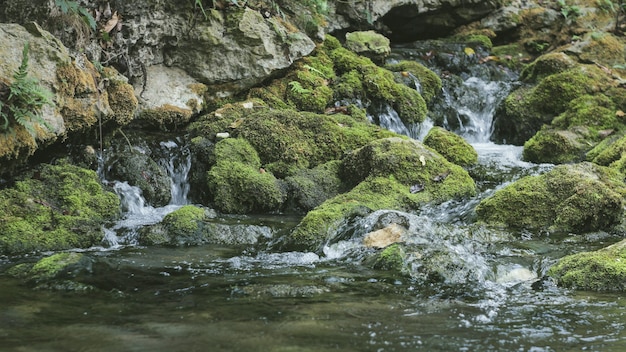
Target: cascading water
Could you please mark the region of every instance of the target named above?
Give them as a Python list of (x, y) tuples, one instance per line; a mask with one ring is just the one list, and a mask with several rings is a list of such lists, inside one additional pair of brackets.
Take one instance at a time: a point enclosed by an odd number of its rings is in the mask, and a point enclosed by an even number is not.
[(158, 164), (166, 171), (171, 183), (171, 198), (168, 205), (161, 207), (154, 207), (148, 204), (142, 194), (142, 190), (138, 187), (130, 185), (125, 181), (113, 180), (113, 189), (120, 198), (123, 217), (112, 227), (105, 230), (104, 246), (113, 249), (118, 248), (122, 245), (137, 245), (137, 230), (143, 226), (159, 223), (166, 215), (188, 203), (187, 196), (189, 191), (188, 174), (191, 168), (191, 158), (188, 147), (180, 140), (161, 141), (156, 149), (151, 151)]

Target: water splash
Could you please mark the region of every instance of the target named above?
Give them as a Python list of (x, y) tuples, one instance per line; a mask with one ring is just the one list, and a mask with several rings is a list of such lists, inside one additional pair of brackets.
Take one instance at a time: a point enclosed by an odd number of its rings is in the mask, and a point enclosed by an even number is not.
[(171, 197), (170, 204), (177, 205), (184, 205), (189, 203), (187, 198), (190, 187), (188, 180), (188, 174), (191, 168), (191, 155), (188, 147), (179, 141), (160, 142), (160, 158), (158, 162), (167, 172), (171, 180)]

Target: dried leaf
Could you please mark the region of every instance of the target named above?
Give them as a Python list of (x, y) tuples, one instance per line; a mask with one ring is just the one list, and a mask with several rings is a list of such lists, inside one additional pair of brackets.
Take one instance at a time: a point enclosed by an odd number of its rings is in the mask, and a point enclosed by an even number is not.
[(617, 110), (619, 111), (616, 111), (615, 115), (618, 117), (622, 117), (626, 116), (626, 113), (621, 110)]
[(103, 31), (107, 33), (111, 32), (118, 24), (118, 23), (120, 20), (119, 16), (117, 11), (116, 11), (103, 27)]
[(465, 47), (464, 52), (467, 56), (471, 56), (475, 55), (475, 51), (471, 48), (469, 47)]

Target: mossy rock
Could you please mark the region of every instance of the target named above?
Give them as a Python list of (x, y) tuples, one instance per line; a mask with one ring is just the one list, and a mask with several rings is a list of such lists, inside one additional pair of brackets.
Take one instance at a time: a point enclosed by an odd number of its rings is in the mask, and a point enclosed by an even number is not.
[(74, 248), (85, 248), (100, 244), (103, 237), (102, 224), (107, 221), (115, 219), (119, 214), (120, 200), (114, 193), (104, 191), (95, 172), (64, 163), (56, 165), (44, 165), (29, 178), (16, 182), (14, 187), (0, 190), (0, 209), (4, 209), (0, 215), (0, 254), (19, 254), (40, 251), (60, 250)]
[(474, 182), (463, 168), (450, 162), (433, 150), (428, 148), (418, 141), (396, 137), (391, 137), (374, 141), (348, 154), (344, 157), (340, 172), (342, 179), (350, 185), (356, 185), (369, 177), (392, 177), (400, 183), (406, 186), (415, 186), (422, 189), (414, 194), (421, 202), (441, 201), (456, 197), (474, 196), (476, 191)]
[(420, 92), (426, 103), (430, 103), (432, 99), (440, 94), (442, 87), (442, 82), (440, 77), (435, 73), (421, 64), (415, 61), (399, 61), (401, 62), (386, 65), (385, 68), (393, 72), (398, 73), (395, 77), (398, 82), (413, 88), (415, 87), (414, 77), (419, 82)]
[(575, 99), (570, 102), (566, 111), (558, 116), (552, 121), (552, 125), (557, 128), (564, 129), (579, 126), (584, 126), (594, 133), (594, 139), (598, 140), (597, 132), (602, 130), (615, 129), (623, 129), (624, 125), (624, 119), (617, 116), (615, 105), (610, 98), (603, 94), (597, 94), (595, 95), (584, 95)]
[(224, 212), (242, 214), (252, 212), (258, 212), (275, 211), (281, 206), (285, 196), (284, 191), (276, 178), (270, 173), (261, 168), (261, 161), (256, 151), (247, 140), (240, 138), (228, 138), (217, 143), (214, 149), (212, 166), (206, 177), (209, 193), (214, 204), (217, 209)]
[(138, 106), (138, 101), (135, 95), (134, 89), (128, 82), (128, 80), (114, 69), (110, 67), (106, 67), (103, 71), (104, 77), (108, 79), (109, 83), (107, 89), (109, 105), (114, 115), (115, 122), (119, 125), (126, 125), (134, 119)]
[(587, 159), (599, 165), (608, 166), (617, 161), (621, 159), (626, 153), (626, 136), (616, 136), (613, 138), (608, 138), (601, 143), (595, 148), (587, 153)]
[(92, 271), (93, 260), (83, 253), (67, 252), (57, 253), (41, 259), (35, 263), (26, 263), (20, 264), (11, 268), (7, 271), (9, 275), (20, 279), (28, 285), (40, 289), (49, 289), (63, 291), (86, 292), (94, 291), (95, 287), (73, 280), (78, 276), (82, 274), (90, 275)]
[(372, 266), (375, 269), (390, 271), (393, 271), (398, 273), (402, 273), (403, 271), (407, 255), (404, 248), (401, 244), (392, 244), (378, 253)]
[(142, 110), (136, 120), (136, 123), (146, 128), (150, 128), (162, 131), (175, 131), (186, 127), (190, 121), (193, 114), (192, 110), (187, 108), (183, 108), (176, 106), (167, 104), (160, 107)]
[(225, 104), (211, 113), (200, 116), (197, 120), (190, 124), (187, 129), (190, 133), (192, 137), (202, 137), (207, 138), (212, 141), (215, 141), (217, 133), (228, 132), (240, 124), (244, 117), (256, 111), (268, 109), (268, 104), (261, 100), (256, 98), (252, 98), (241, 102)]
[(605, 248), (596, 251), (579, 253), (563, 257), (553, 266), (548, 270), (547, 275), (555, 279), (559, 286), (580, 290), (622, 292), (626, 291), (626, 240), (621, 241)]
[(439, 202), (454, 198), (466, 197), (476, 195), (475, 183), (463, 168), (449, 162), (440, 155), (417, 141), (398, 137), (391, 137), (374, 141), (348, 154), (343, 160), (340, 171), (341, 179), (353, 189), (327, 200), (319, 206), (308, 213), (288, 238), (288, 242), (291, 246), (311, 250), (320, 250), (322, 245), (336, 236), (340, 228), (356, 216), (362, 216), (373, 211), (383, 209), (395, 209), (399, 210), (414, 209), (427, 202)]
[(566, 71), (575, 67), (576, 66), (576, 62), (566, 54), (562, 52), (554, 52), (542, 55), (536, 59), (522, 70), (520, 77), (521, 80), (529, 82), (536, 82), (548, 76)]
[(287, 212), (305, 213), (320, 205), (326, 200), (331, 198), (339, 194), (342, 188), (342, 183), (338, 175), (340, 160), (334, 160), (311, 169), (303, 169), (298, 171), (292, 176), (285, 178), (285, 182), (287, 187), (288, 196), (286, 208)]
[(373, 211), (381, 209), (402, 209), (418, 203), (417, 197), (409, 192), (409, 187), (401, 184), (391, 177), (372, 177), (359, 184), (348, 192), (340, 194), (326, 201), (314, 209), (309, 211), (286, 240), (288, 248), (316, 251), (320, 251), (323, 245), (334, 238), (341, 227), (349, 223), (354, 217), (366, 215)]
[(620, 223), (623, 215), (624, 197), (626, 190), (622, 175), (617, 171), (590, 163), (586, 162), (572, 165), (561, 165), (540, 176), (527, 176), (497, 191), (490, 197), (481, 201), (476, 210), (479, 220), (518, 229), (545, 230), (559, 232), (583, 233), (592, 231), (609, 230)]
[(585, 157), (585, 152), (589, 150), (590, 146), (585, 135), (573, 131), (549, 129), (546, 128), (541, 130), (524, 144), (523, 155), (523, 160), (535, 163), (549, 163), (558, 164), (583, 161)]
[(346, 33), (346, 38), (345, 47), (358, 54), (369, 58), (378, 63), (383, 63), (386, 57), (391, 53), (390, 42), (388, 38), (380, 34), (370, 30), (371, 31), (361, 31)]
[(442, 155), (449, 161), (460, 166), (470, 166), (476, 164), (478, 161), (478, 155), (475, 149), (464, 139), (456, 134), (439, 127), (433, 127), (426, 135), (423, 141), (423, 144), (435, 150)]
[(199, 231), (199, 222), (205, 219), (205, 210), (201, 208), (191, 205), (186, 205), (168, 214), (163, 218), (162, 223), (165, 227), (169, 236), (174, 237), (182, 237), (194, 235)]
[(604, 85), (604, 82), (594, 82), (594, 76), (586, 76), (592, 71), (575, 68), (567, 71), (554, 74), (546, 77), (535, 86), (523, 86), (510, 93), (505, 100), (503, 106), (498, 110), (494, 125), (494, 133), (498, 138), (514, 144), (522, 144), (535, 134), (545, 124), (550, 124), (554, 117), (566, 111), (571, 101), (598, 90), (600, 85)]
[(351, 116), (339, 114), (335, 115), (325, 115), (289, 110), (267, 110), (249, 115), (233, 132), (234, 135), (244, 138), (252, 145), (260, 156), (263, 167), (267, 170), (282, 178), (286, 177), (301, 169), (311, 168), (329, 161), (340, 159), (345, 152), (359, 147), (375, 139), (395, 135), (394, 133), (383, 129), (366, 121), (353, 119)]
[(611, 133), (616, 130), (623, 130), (624, 125), (622, 119), (617, 116), (614, 104), (608, 97), (602, 94), (584, 95), (570, 102), (568, 109), (553, 120), (550, 128), (544, 128), (524, 144), (524, 160), (539, 163), (556, 163), (577, 162), (585, 159), (585, 154), (593, 148), (603, 138), (605, 133)]

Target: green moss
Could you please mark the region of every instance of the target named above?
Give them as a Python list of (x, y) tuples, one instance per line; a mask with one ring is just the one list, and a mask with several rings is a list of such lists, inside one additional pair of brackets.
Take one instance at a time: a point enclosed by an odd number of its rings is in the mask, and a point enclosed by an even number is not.
[(616, 129), (623, 127), (616, 115), (616, 110), (612, 101), (606, 96), (602, 94), (584, 95), (571, 101), (568, 106), (567, 110), (553, 120), (552, 125), (561, 129), (565, 129), (576, 126), (583, 126), (591, 130), (596, 133), (600, 130), (611, 129)]
[(197, 121), (190, 124), (187, 129), (193, 136), (202, 136), (214, 140), (217, 133), (226, 132), (230, 131), (243, 121), (243, 119), (254, 111), (258, 111), (268, 109), (268, 105), (263, 100), (256, 98), (251, 98), (246, 101), (226, 104), (220, 108), (208, 114), (200, 116)]
[(158, 108), (142, 110), (138, 117), (138, 120), (150, 127), (163, 131), (168, 131), (175, 130), (184, 126), (190, 121), (193, 112), (189, 109), (185, 109), (172, 105), (166, 104)]
[(598, 145), (598, 147), (588, 153), (588, 158), (590, 158), (593, 162), (604, 166), (608, 166), (612, 163), (617, 161), (621, 159), (624, 154), (626, 154), (626, 137), (623, 136), (619, 138), (611, 138), (606, 140), (602, 143)]
[(203, 220), (205, 216), (205, 213), (203, 209), (192, 205), (186, 205), (165, 216), (162, 223), (166, 228), (169, 235), (173, 237), (186, 236), (194, 235), (199, 229), (199, 221)]
[(330, 51), (328, 55), (332, 60), (334, 64), (336, 71), (339, 75), (348, 72), (355, 70), (360, 71), (361, 68), (375, 66), (375, 65), (370, 59), (356, 55), (356, 54), (342, 47), (339, 47), (335, 49)]
[(547, 274), (556, 279), (558, 285), (564, 287), (582, 290), (605, 291), (626, 291), (626, 240), (623, 241), (603, 249), (592, 252), (584, 252), (571, 255), (561, 258), (558, 263), (551, 267)]
[(477, 163), (478, 159), (478, 155), (474, 148), (466, 141), (461, 137), (440, 127), (433, 127), (428, 133), (424, 139), (423, 143), (428, 147), (432, 148), (445, 157), (448, 161), (461, 166), (469, 166)]
[(333, 87), (334, 91), (334, 97), (336, 101), (343, 99), (362, 99), (364, 90), (363, 85), (361, 79), (361, 75), (357, 70), (352, 70), (341, 75), (335, 83)]
[(240, 162), (222, 161), (218, 161), (218, 163), (212, 167), (207, 176), (208, 187), (213, 199), (213, 202), (217, 210), (227, 213), (234, 213), (238, 214), (255, 213), (274, 211), (278, 210), (284, 200), (284, 194), (276, 178), (270, 173)]
[(293, 175), (285, 179), (288, 189), (288, 197), (289, 207), (292, 211), (301, 212), (306, 212), (320, 205), (326, 200), (339, 194), (341, 189), (341, 181), (338, 176), (340, 161), (334, 160), (311, 169), (306, 169), (300, 170)]
[(621, 174), (612, 169), (588, 163), (558, 166), (548, 173), (538, 176), (527, 176), (499, 190), (492, 196), (482, 201), (476, 209), (479, 220), (494, 224), (502, 224), (513, 228), (540, 229), (578, 233), (601, 230), (608, 230), (619, 223), (623, 215), (623, 199), (626, 189)]
[(373, 267), (376, 269), (394, 271), (399, 273), (403, 271), (406, 257), (407, 256), (404, 249), (402, 245), (398, 244), (393, 244), (381, 251), (378, 255), (374, 263)]
[(120, 125), (125, 125), (129, 123), (134, 119), (138, 106), (138, 102), (135, 96), (134, 88), (114, 69), (107, 66), (104, 70), (104, 76), (109, 79), (109, 84), (107, 87), (109, 105), (114, 114), (116, 123)]
[(536, 82), (548, 76), (566, 71), (575, 67), (576, 66), (576, 62), (563, 52), (553, 52), (541, 56), (522, 70), (520, 77), (523, 81)]
[(415, 89), (402, 85), (396, 86), (393, 103), (394, 108), (400, 117), (404, 124), (409, 126), (423, 122), (428, 114), (426, 103), (420, 94)]
[(549, 129), (542, 129), (524, 144), (523, 157), (524, 160), (536, 163), (551, 163), (558, 164), (581, 161), (584, 157), (585, 153), (591, 146), (585, 142), (585, 137), (574, 132)]
[(94, 171), (80, 168), (64, 163), (56, 165), (44, 165), (32, 178), (17, 182), (15, 187), (6, 189), (0, 191), (0, 209), (4, 209), (0, 217), (0, 254), (16, 254), (37, 251), (59, 250), (78, 247), (83, 248), (99, 244), (103, 235), (101, 226), (104, 221), (114, 219), (119, 213), (119, 198), (113, 193), (104, 191)]
[(300, 110), (322, 113), (328, 105), (332, 102), (333, 92), (328, 86), (328, 81), (317, 72), (308, 70), (301, 70), (296, 72), (293, 80), (289, 82), (290, 87), (287, 91), (286, 95), (289, 102)]
[(359, 215), (364, 215), (371, 211), (382, 209), (394, 209), (401, 208), (405, 203), (407, 198), (412, 198), (408, 187), (401, 184), (390, 177), (375, 177), (365, 180), (348, 192), (341, 194), (326, 201), (308, 213), (290, 235), (289, 240), (290, 244), (296, 247), (316, 251), (336, 234), (339, 228), (353, 217)]
[(423, 65), (415, 61), (401, 61), (397, 63), (385, 65), (385, 68), (393, 72), (398, 72), (402, 78), (397, 78), (395, 80), (410, 86), (408, 87), (413, 87), (415, 83), (413, 82), (411, 77), (408, 77), (408, 81), (405, 82), (406, 77), (402, 74), (408, 73), (417, 79), (421, 88), (421, 94), (425, 101), (428, 103), (436, 96), (440, 94), (442, 87), (442, 81), (438, 75)]
[(329, 161), (339, 159), (345, 152), (363, 145), (372, 140), (394, 134), (368, 122), (358, 121), (347, 115), (321, 115), (310, 113), (303, 113), (290, 110), (268, 110), (249, 115), (238, 128), (234, 131), (236, 135), (246, 139), (258, 153), (265, 168), (279, 177), (285, 177), (300, 169), (311, 168)]
[(33, 266), (28, 274), (29, 279), (37, 281), (44, 281), (53, 279), (58, 276), (64, 274), (68, 267), (74, 267), (86, 258), (83, 253), (65, 252), (63, 253), (58, 253), (44, 258), (40, 260)]
[(260, 159), (256, 151), (247, 140), (240, 138), (227, 138), (216, 143), (213, 155), (214, 162), (212, 164), (222, 161), (237, 162), (245, 164), (258, 169), (261, 165)]
[(587, 89), (590, 88), (589, 83), (589, 79), (585, 73), (579, 70), (571, 70), (551, 75), (542, 80), (533, 91), (530, 103), (542, 111), (553, 114), (558, 114), (565, 111), (571, 101), (588, 93)]
[(419, 185), (423, 186), (423, 190), (415, 194), (416, 199), (422, 202), (447, 200), (451, 198), (476, 195), (475, 184), (466, 171), (459, 166), (451, 163), (437, 153), (417, 141), (395, 137), (376, 140), (363, 147), (356, 150), (344, 157), (340, 174), (342, 178), (350, 185), (355, 185), (369, 177), (387, 177), (391, 176), (400, 183), (407, 186)]

